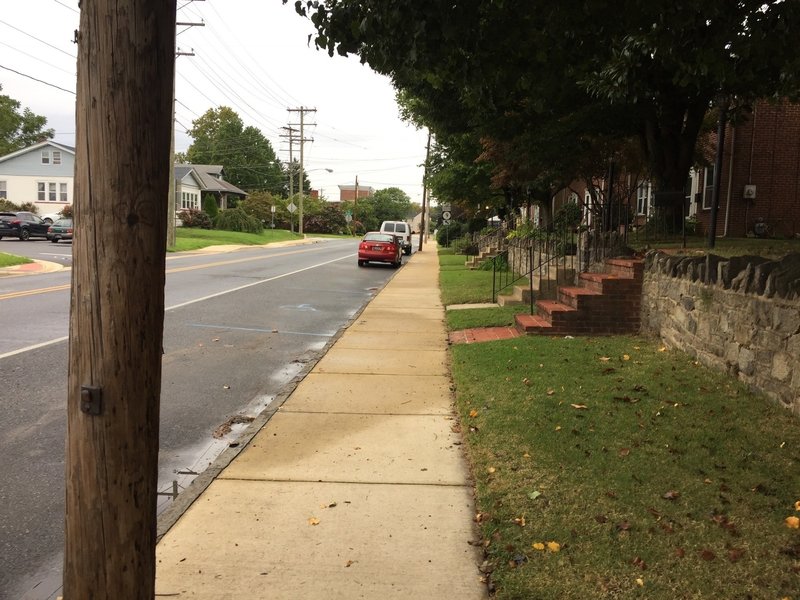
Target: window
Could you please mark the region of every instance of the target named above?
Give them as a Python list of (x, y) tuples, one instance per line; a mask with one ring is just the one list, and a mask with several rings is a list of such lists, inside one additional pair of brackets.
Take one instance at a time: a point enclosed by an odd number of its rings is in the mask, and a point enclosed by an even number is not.
[(43, 182), (38, 182), (37, 184), (38, 192), (37, 197), (37, 201), (44, 202), (46, 199), (46, 184)]
[(56, 187), (56, 183), (52, 182), (51, 181), (48, 185), (48, 200), (52, 202), (58, 201), (57, 200)]
[(41, 163), (44, 164), (50, 164), (50, 151), (48, 150), (43, 150), (41, 154)]
[(7, 199), (7, 182), (5, 181), (0, 181), (0, 199)]
[(62, 202), (67, 202), (68, 200), (68, 194), (67, 183), (61, 183), (59, 184), (60, 188), (59, 199)]
[(53, 151), (52, 154), (52, 164), (56, 165), (60, 165), (61, 163), (61, 152), (59, 151)]
[(650, 211), (652, 191), (651, 182), (645, 181), (640, 183), (637, 189), (637, 205), (636, 212), (640, 215), (647, 215)]
[(705, 211), (711, 209), (714, 190), (714, 166), (709, 166), (704, 169), (704, 183), (702, 203), (702, 207)]

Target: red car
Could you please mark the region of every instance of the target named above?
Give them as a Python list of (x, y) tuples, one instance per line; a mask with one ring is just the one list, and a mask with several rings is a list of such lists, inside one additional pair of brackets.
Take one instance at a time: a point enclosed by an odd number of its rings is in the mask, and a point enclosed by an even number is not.
[(381, 262), (390, 263), (396, 268), (401, 266), (402, 254), (402, 246), (398, 239), (395, 235), (376, 232), (369, 232), (364, 235), (359, 245), (358, 254), (358, 264), (361, 268), (369, 262)]

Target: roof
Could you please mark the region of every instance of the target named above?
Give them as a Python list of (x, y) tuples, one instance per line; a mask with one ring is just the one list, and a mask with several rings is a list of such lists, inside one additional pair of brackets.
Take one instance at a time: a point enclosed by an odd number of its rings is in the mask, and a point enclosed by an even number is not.
[(193, 170), (200, 185), (202, 190), (205, 191), (237, 194), (245, 197), (248, 193), (223, 179), (224, 173), (224, 169), (222, 165), (175, 164), (176, 179), (182, 172), (181, 178), (189, 172)]
[[(337, 185), (341, 191), (355, 191), (356, 187), (355, 185), (341, 185)], [(364, 191), (369, 191), (373, 192), (375, 191), (372, 186), (364, 185), (358, 185), (359, 194)]]
[(38, 150), (47, 146), (51, 146), (56, 149), (75, 155), (75, 148), (73, 147), (58, 143), (51, 140), (45, 140), (3, 156), (0, 156), (0, 162), (2, 162), (33, 151)]

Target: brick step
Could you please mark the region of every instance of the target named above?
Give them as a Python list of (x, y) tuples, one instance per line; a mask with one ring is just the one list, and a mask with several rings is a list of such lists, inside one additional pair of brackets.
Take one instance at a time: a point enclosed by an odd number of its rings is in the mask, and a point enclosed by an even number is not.
[(641, 259), (627, 259), (615, 258), (613, 259), (607, 259), (605, 263), (607, 270), (610, 274), (639, 280), (640, 282), (643, 279), (644, 263)]

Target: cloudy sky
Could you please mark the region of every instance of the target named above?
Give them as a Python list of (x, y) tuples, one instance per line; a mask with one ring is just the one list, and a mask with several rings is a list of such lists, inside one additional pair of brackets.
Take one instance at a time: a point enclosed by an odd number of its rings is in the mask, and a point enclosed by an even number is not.
[[(288, 160), (288, 143), (280, 138), (281, 128), (298, 122), (298, 113), (287, 113), (287, 108), (317, 108), (316, 113), (307, 113), (307, 121), (317, 124), (307, 129), (306, 136), (314, 139), (305, 146), (306, 169), (313, 186), (330, 199), (338, 199), (338, 184), (354, 184), (357, 175), (360, 186), (400, 187), (416, 202), (422, 201), (422, 165), (425, 155), (426, 133), (400, 121), (390, 82), (359, 63), (357, 58), (332, 57), (307, 45), (311, 24), (294, 13), (293, 2), (283, 6), (281, 0), (178, 0), (178, 22), (205, 23), (202, 27), (177, 26), (179, 51), (195, 54), (176, 58), (176, 150), (186, 150), (192, 139), (185, 132), (207, 109), (226, 105), (234, 109), (247, 125), (256, 126), (268, 138), (282, 160)], [(74, 106), (76, 48), (72, 41), (79, 22), (78, 0), (0, 0), (0, 83), (2, 91), (48, 119), (48, 125), (56, 130), (56, 141), (72, 145), (75, 137)]]

